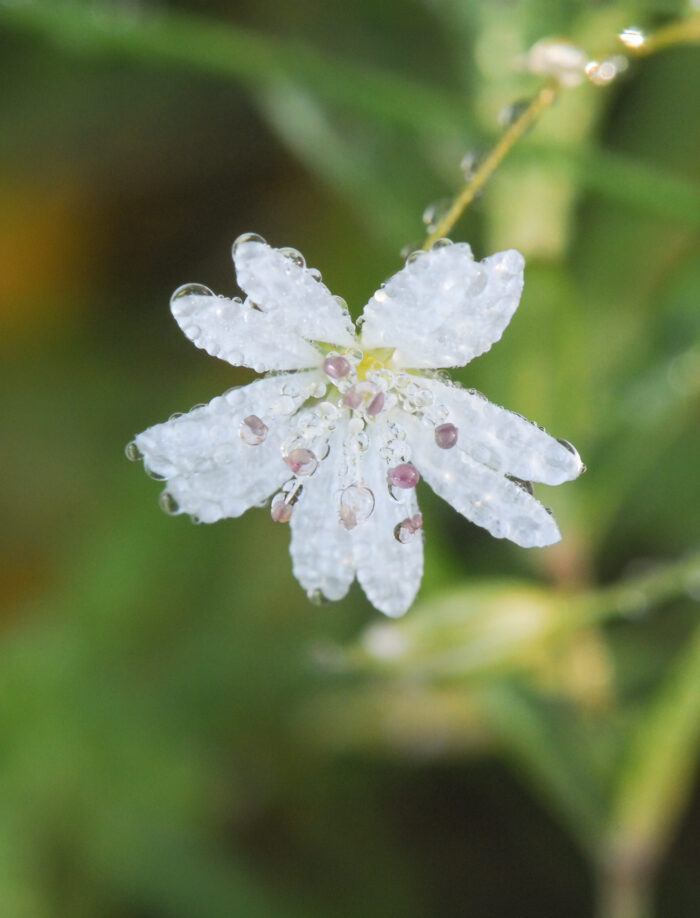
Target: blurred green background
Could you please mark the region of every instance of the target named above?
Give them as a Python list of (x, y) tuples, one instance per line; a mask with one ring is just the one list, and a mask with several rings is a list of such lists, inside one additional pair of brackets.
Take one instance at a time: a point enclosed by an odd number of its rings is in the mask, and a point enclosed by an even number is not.
[(454, 376), (575, 443), (589, 469), (580, 481), (538, 493), (554, 510), (565, 538), (552, 549), (524, 551), (474, 528), (423, 488), (419, 496), (426, 520), (426, 574), (417, 604), (400, 622), (382, 620), (356, 586), (342, 603), (314, 608), (292, 577), (285, 531), (262, 509), (207, 528), (158, 511), (158, 485), (124, 460), (123, 447), (137, 431), (253, 377), (192, 348), (169, 316), (168, 295), (183, 282), (198, 281), (231, 296), (235, 291), (229, 244), (245, 230), (299, 249), (357, 314), (378, 284), (401, 265), (400, 249), (423, 239), (422, 209), (459, 189), (461, 156), (495, 141), (502, 106), (532, 95), (542, 82), (512, 65), (536, 39), (564, 35), (594, 54), (615, 49), (617, 31), (632, 24), (651, 29), (692, 13), (686, 2), (494, 0), (240, 0), (122, 3), (1, 0), (0, 5), (0, 333), (3, 387), (0, 687), (0, 915), (10, 918), (218, 918), (222, 916), (571, 916), (691, 918), (700, 908), (700, 794), (694, 781), (700, 722), (700, 466), (699, 49), (681, 45), (636, 62), (612, 86), (571, 88), (514, 151), (452, 235), (470, 241), (478, 257), (512, 245), (527, 257), (525, 295), (502, 343)]

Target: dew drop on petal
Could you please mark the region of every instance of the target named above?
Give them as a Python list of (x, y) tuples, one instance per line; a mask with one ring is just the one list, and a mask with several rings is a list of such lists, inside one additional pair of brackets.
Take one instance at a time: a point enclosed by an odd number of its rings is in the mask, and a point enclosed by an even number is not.
[(322, 275), (320, 271), (316, 268), (308, 268), (308, 272), (312, 279), (319, 283), (322, 282)]
[(143, 457), (143, 455), (139, 449), (135, 441), (131, 441), (126, 445), (125, 450), (125, 455), (128, 460), (133, 462), (141, 460)]
[(445, 423), (437, 426), (434, 431), (435, 441), (438, 447), (442, 449), (451, 449), (457, 443), (458, 437), (458, 428), (454, 425), (450, 423)]
[(146, 466), (145, 469), (147, 476), (156, 481), (166, 481), (166, 476), (159, 473)]
[(241, 421), (239, 433), (243, 442), (249, 445), (258, 445), (264, 441), (268, 432), (268, 427), (257, 415), (249, 415)]
[(179, 286), (173, 293), (170, 299), (171, 308), (177, 313), (177, 309), (178, 301), (192, 296), (207, 297), (212, 297), (216, 295), (207, 287), (203, 285), (194, 283), (190, 283)]
[(434, 241), (431, 246), (431, 250), (441, 249), (452, 245), (453, 244), (452, 240), (446, 237), (441, 237)]
[(300, 477), (309, 477), (315, 472), (318, 466), (318, 461), (314, 453), (307, 449), (302, 447), (291, 450), (284, 458), (284, 460), (293, 472)]
[(232, 256), (235, 256), (237, 248), (242, 244), (252, 242), (266, 244), (266, 240), (261, 236), (255, 233), (244, 233), (236, 238), (232, 246)]
[(173, 496), (167, 491), (163, 491), (159, 496), (158, 502), (162, 511), (169, 515), (176, 515), (179, 511), (179, 505)]
[(402, 463), (388, 470), (387, 477), (388, 485), (403, 489), (409, 489), (415, 487), (420, 478), (418, 470), (410, 463)]
[(332, 379), (339, 379), (349, 375), (351, 368), (351, 364), (345, 357), (338, 355), (325, 358), (322, 367), (324, 372)]
[(396, 540), (404, 544), (412, 540), (423, 525), (422, 513), (418, 513), (413, 516), (405, 519), (394, 527), (394, 536)]
[(281, 247), (279, 250), (282, 255), (299, 267), (305, 267), (305, 260), (302, 254), (297, 250), (291, 247)]
[(521, 479), (511, 475), (507, 475), (506, 477), (515, 484), (523, 490), (530, 494), (530, 495), (534, 496), (534, 488), (532, 482), (527, 480)]
[(362, 395), (356, 386), (351, 386), (346, 392), (343, 397), (342, 402), (343, 405), (354, 410), (360, 407), (363, 401)]
[(405, 261), (406, 265), (412, 264), (425, 254), (424, 250), (419, 248), (411, 252), (406, 256)]
[(580, 459), (579, 454), (575, 447), (568, 441), (562, 438), (556, 438), (559, 443), (566, 449), (576, 457)]
[(371, 515), (374, 509), (375, 503), (373, 492), (365, 486), (358, 483), (354, 483), (342, 491), (340, 498), (340, 520), (343, 526), (349, 530), (354, 528), (367, 520)]
[(278, 493), (272, 500), (270, 507), (270, 511), (271, 517), (275, 522), (286, 523), (290, 521), (293, 511), (293, 505), (287, 501), (283, 493)]

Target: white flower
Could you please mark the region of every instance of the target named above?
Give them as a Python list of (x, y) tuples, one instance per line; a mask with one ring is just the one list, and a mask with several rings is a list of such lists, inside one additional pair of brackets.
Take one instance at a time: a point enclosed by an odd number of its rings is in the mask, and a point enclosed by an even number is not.
[(532, 495), (530, 480), (554, 485), (576, 477), (583, 468), (576, 450), (514, 413), (489, 403), (480, 393), (454, 385), (434, 369), (464, 365), (498, 340), (517, 306), (523, 286), (523, 257), (512, 249), (475, 262), (468, 244), (441, 241), (430, 252), (417, 254), (369, 299), (356, 332), (343, 300), (333, 296), (296, 250), (271, 248), (257, 235), (241, 236), (232, 248), (238, 282), (247, 299), (217, 297), (206, 288), (192, 285), (179, 288), (170, 300), (173, 314), (185, 334), (207, 353), (269, 375), (140, 433), (126, 451), (133, 458), (142, 457), (152, 476), (168, 481), (160, 502), (168, 512), (189, 514), (204, 523), (235, 516), (270, 499), (272, 519), (290, 523), (293, 571), (312, 599), (342, 599), (356, 575), (371, 603), (387, 615), (399, 616), (411, 605), (420, 584), (423, 564), (422, 523), (414, 488), (420, 477), (467, 519), (522, 546), (545, 546), (561, 538), (553, 517)]

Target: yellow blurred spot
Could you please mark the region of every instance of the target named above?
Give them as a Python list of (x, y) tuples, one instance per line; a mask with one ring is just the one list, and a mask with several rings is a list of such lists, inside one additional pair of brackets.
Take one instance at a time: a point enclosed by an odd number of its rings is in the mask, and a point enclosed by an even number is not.
[(33, 334), (37, 328), (51, 328), (75, 312), (84, 295), (91, 258), (89, 248), (94, 235), (86, 220), (87, 208), (74, 189), (66, 188), (51, 191), (30, 184), (11, 187), (0, 187), (0, 328), (5, 345), (13, 338)]

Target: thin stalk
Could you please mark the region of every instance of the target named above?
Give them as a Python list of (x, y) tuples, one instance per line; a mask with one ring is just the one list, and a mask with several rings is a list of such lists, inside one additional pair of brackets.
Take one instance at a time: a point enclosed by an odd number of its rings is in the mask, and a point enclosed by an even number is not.
[(428, 236), (423, 246), (425, 250), (429, 249), (436, 240), (449, 234), (454, 225), (488, 180), (515, 143), (535, 122), (544, 110), (550, 107), (557, 97), (560, 87), (554, 82), (542, 88), (520, 115), (507, 129), (460, 192), (447, 213)]
[[(495, 170), (514, 145), (552, 104), (558, 97), (563, 87), (559, 81), (552, 80), (539, 90), (537, 94), (516, 120), (506, 130), (458, 194), (447, 213), (429, 234), (423, 245), (423, 250), (428, 250), (436, 240), (448, 235), (467, 208), (483, 188)], [(700, 41), (700, 15), (694, 15), (672, 23), (645, 37), (638, 46), (626, 45), (625, 53), (632, 57), (644, 57), (676, 45)], [(602, 59), (610, 55), (606, 54), (597, 59)]]

